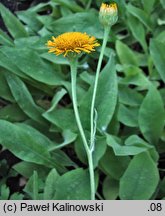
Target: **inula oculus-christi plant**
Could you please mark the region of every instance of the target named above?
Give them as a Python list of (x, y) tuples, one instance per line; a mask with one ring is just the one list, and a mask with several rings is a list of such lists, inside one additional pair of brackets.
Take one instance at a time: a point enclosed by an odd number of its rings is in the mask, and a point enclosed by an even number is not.
[(102, 3), (99, 14), (100, 21), (104, 27), (104, 35), (102, 47), (99, 58), (97, 67), (96, 74), (93, 91), (93, 94), (91, 102), (91, 106), (90, 123), (91, 127), (90, 134), (90, 139), (89, 143), (85, 133), (81, 121), (79, 113), (77, 101), (76, 86), (77, 69), (78, 63), (78, 58), (82, 52), (89, 53), (95, 51), (95, 47), (99, 46), (99, 44), (94, 36), (90, 36), (85, 33), (77, 32), (70, 32), (64, 33), (55, 38), (56, 37), (52, 37), (52, 42), (50, 39), (47, 43), (47, 45), (50, 49), (49, 52), (53, 52), (57, 55), (63, 54), (68, 60), (70, 64), (71, 74), (72, 98), (75, 117), (87, 156), (88, 160), (90, 178), (91, 194), (91, 199), (94, 200), (95, 198), (95, 181), (94, 172), (93, 157), (93, 153), (95, 150), (95, 143), (96, 137), (95, 137), (97, 125), (97, 110), (95, 107), (95, 102), (100, 71), (102, 63), (104, 52), (107, 42), (111, 26), (117, 22), (118, 16), (117, 7), (116, 3), (106, 4)]

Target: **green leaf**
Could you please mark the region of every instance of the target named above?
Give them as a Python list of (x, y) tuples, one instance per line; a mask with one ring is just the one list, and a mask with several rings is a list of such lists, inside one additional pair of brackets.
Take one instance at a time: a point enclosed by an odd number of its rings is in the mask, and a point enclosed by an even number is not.
[(106, 177), (103, 183), (103, 194), (106, 200), (116, 200), (117, 196), (118, 198), (119, 190), (119, 181), (116, 180), (112, 178), (108, 177)]
[(64, 167), (75, 167), (76, 169), (77, 165), (77, 164), (71, 160), (69, 156), (67, 156), (67, 154), (60, 150), (56, 150), (52, 152), (51, 153), (52, 157), (56, 166), (56, 170), (57, 169), (59, 173), (63, 173), (67, 171), (68, 170)]
[(28, 35), (23, 25), (7, 8), (3, 6), (4, 5), (0, 3), (0, 13), (7, 28), (10, 33), (14, 38), (27, 37)]
[(28, 133), (32, 136), (34, 137), (38, 137), (36, 139), (36, 141), (44, 146), (46, 145), (48, 150), (50, 151), (51, 148), (55, 146), (57, 145), (46, 136), (42, 133), (38, 131), (38, 130), (31, 126), (27, 124), (21, 123), (17, 123), (18, 127), (19, 126)]
[(13, 46), (13, 42), (9, 36), (4, 32), (0, 29), (0, 44), (4, 45)]
[(50, 150), (50, 151), (62, 148), (71, 143), (75, 141), (77, 136), (78, 135), (69, 130), (64, 130), (62, 134), (63, 136), (63, 140), (64, 138), (63, 142), (55, 146), (52, 146)]
[(137, 127), (138, 125), (138, 108), (134, 107), (127, 107), (121, 104), (119, 106), (118, 114), (118, 118), (119, 122), (120, 122), (127, 126), (132, 127)]
[(34, 170), (33, 177), (33, 200), (38, 200), (39, 199), (38, 195), (39, 191), (38, 178), (38, 173), (35, 171)]
[(111, 54), (111, 56), (107, 64), (101, 73), (99, 80), (98, 89), (97, 88), (96, 102), (95, 109), (96, 107), (98, 117), (97, 122), (97, 127), (102, 130), (105, 130), (110, 122), (114, 114), (117, 101), (118, 86), (117, 85), (117, 77), (115, 67), (115, 63), (114, 58)]
[(129, 157), (125, 156), (116, 156), (111, 148), (107, 148), (107, 150), (105, 154), (100, 161), (100, 165), (104, 172), (108, 174), (108, 175), (113, 177), (114, 179), (119, 180), (121, 176), (122, 176), (126, 169), (128, 165), (130, 160)]
[(154, 8), (153, 6), (154, 6), (156, 0), (149, 0), (151, 1), (146, 0), (142, 0), (143, 6), (145, 10), (148, 14), (150, 14)]
[(80, 168), (70, 171), (59, 177), (56, 187), (57, 188), (56, 191), (55, 200), (89, 200), (90, 198), (90, 189), (89, 176), (88, 171), (87, 171)]
[[(52, 160), (48, 151), (47, 143), (41, 142), (43, 143), (38, 142), (38, 138), (32, 134), (24, 128), (20, 126), (18, 126), (4, 120), (0, 120), (0, 142), (4, 147), (8, 149), (15, 155), (19, 158), (23, 160), (28, 162), (32, 162), (37, 164), (41, 164), (50, 167), (54, 166), (54, 162)], [(39, 137), (40, 140), (42, 138), (40, 137)]]
[(51, 107), (46, 111), (49, 112), (50, 112), (55, 109), (59, 102), (67, 92), (67, 91), (63, 88), (57, 92), (54, 96), (51, 102)]
[(128, 140), (127, 138), (124, 145), (121, 145), (119, 141), (120, 140), (114, 139), (116, 138), (111, 135), (107, 134), (107, 144), (112, 147), (114, 152), (116, 156), (121, 156), (136, 155), (142, 152), (147, 151), (147, 150), (152, 148), (152, 146), (151, 146), (145, 142), (137, 136), (131, 135), (133, 136), (128, 137)]
[(58, 72), (53, 68), (51, 64), (49, 64), (40, 58), (40, 56), (33, 50), (27, 47), (21, 48), (12, 48), (6, 47), (8, 48), (3, 47), (2, 50), (3, 53), (9, 58), (10, 58), (10, 61), (15, 65), (26, 75), (40, 82), (50, 85), (59, 85), (63, 84), (63, 81)]
[(27, 24), (28, 28), (29, 28), (34, 31), (37, 32), (42, 28), (42, 23), (40, 22), (38, 18), (38, 14), (34, 11), (29, 10), (25, 10), (23, 11), (18, 11), (17, 14), (18, 18), (26, 24)]
[[(143, 24), (142, 25), (140, 21), (139, 23), (139, 21), (136, 17), (129, 15), (128, 18), (127, 22), (128, 22), (129, 27), (135, 39), (140, 43), (146, 53), (147, 49), (147, 44), (145, 39), (146, 35), (145, 34), (145, 30)], [(136, 25), (136, 29), (135, 27)]]
[(56, 189), (56, 185), (58, 180), (60, 176), (59, 175), (55, 169), (52, 169), (48, 175), (45, 183), (44, 192), (44, 200), (53, 200), (55, 195)]
[(131, 161), (127, 169), (122, 177), (120, 181), (120, 185), (119, 194), (121, 199), (124, 200), (149, 200), (155, 191), (159, 181), (159, 173), (156, 165), (153, 161), (149, 153), (145, 152), (134, 156), (134, 157)]
[(165, 71), (164, 73), (165, 65), (165, 54), (164, 56), (165, 44), (161, 42), (160, 42), (157, 40), (152, 39), (150, 43), (150, 50), (151, 56), (153, 60), (155, 66), (160, 76), (164, 82), (165, 84)]
[(69, 129), (73, 131), (77, 131), (77, 125), (75, 119), (74, 113), (73, 110), (66, 108), (62, 108), (58, 109), (53, 109), (44, 113), (43, 112), (43, 117), (48, 120), (48, 121), (52, 123), (63, 130), (69, 130)]
[(0, 87), (1, 85), (0, 90), (0, 97), (11, 102), (14, 102), (15, 101), (10, 91), (8, 84), (7, 84), (3, 69), (1, 69), (0, 74)]
[[(69, 32), (76, 31), (83, 32), (87, 32), (87, 34), (93, 35), (97, 38), (102, 38), (103, 36), (102, 26), (100, 25), (99, 24), (98, 13), (93, 10), (91, 10), (88, 12), (74, 13), (74, 14), (64, 17), (54, 21), (48, 28), (54, 32), (58, 35), (64, 32)], [(74, 19), (74, 23), (73, 25), (73, 21)]]
[[(132, 84), (140, 87), (144, 89), (147, 89), (149, 84), (150, 84), (150, 82), (144, 73), (143, 70), (142, 71), (139, 67), (132, 65), (124, 65), (123, 69), (127, 76), (120, 80), (120, 83), (126, 85), (130, 85)], [(134, 93), (136, 94), (135, 90)]]
[(83, 10), (83, 8), (78, 5), (74, 0), (52, 0), (53, 2), (58, 3), (59, 3), (61, 6), (66, 7), (74, 12), (82, 12)]
[(143, 97), (142, 95), (135, 90), (128, 87), (124, 85), (119, 85), (119, 93), (118, 91), (119, 97), (119, 102), (132, 107), (137, 107), (142, 103)]
[(36, 170), (38, 174), (39, 178), (40, 178), (44, 179), (48, 174), (50, 170), (48, 167), (44, 167), (44, 168), (43, 170), (43, 166), (38, 164), (33, 163), (24, 161), (22, 161), (18, 163), (13, 166), (12, 168), (18, 172), (18, 173), (26, 178), (30, 178), (33, 174), (34, 170)]
[[(102, 131), (106, 130), (106, 129), (112, 118), (115, 111), (115, 109), (117, 101), (117, 94), (118, 90), (117, 83), (117, 74), (116, 76), (114, 57), (112, 53), (111, 54), (108, 62), (104, 68), (101, 72), (99, 79), (97, 92), (96, 97), (95, 108), (97, 112), (97, 125), (98, 129)], [(90, 129), (90, 112), (91, 102), (93, 91), (93, 83), (84, 97), (81, 104), (80, 105), (80, 113), (83, 124), (86, 129)]]
[(38, 200), (40, 199), (39, 194), (39, 190), (40, 190), (42, 186), (42, 182), (40, 178), (39, 180), (38, 173), (35, 171), (33, 171), (33, 175), (30, 178), (26, 184), (25, 189), (24, 187), (24, 192), (26, 192), (30, 197), (30, 199), (34, 200)]
[(120, 61), (122, 64), (126, 64), (131, 65), (138, 66), (138, 62), (136, 57), (134, 53), (127, 45), (122, 42), (118, 40), (116, 42), (116, 50), (119, 57)]
[(55, 94), (53, 98), (51, 103), (51, 107), (45, 112), (42, 114), (45, 119), (46, 119), (57, 126), (66, 131), (70, 130), (71, 129), (73, 130), (78, 127), (77, 126), (75, 122), (75, 119), (73, 111), (65, 108), (57, 109), (56, 108), (59, 102), (67, 92), (66, 90), (62, 88), (62, 89)]
[(16, 122), (23, 121), (27, 119), (27, 117), (19, 107), (17, 104), (10, 104), (6, 106), (5, 107), (0, 109), (0, 119), (6, 120), (12, 122)]
[(0, 56), (0, 66), (7, 70), (8, 71), (9, 71), (19, 76), (27, 79), (27, 76), (20, 70), (19, 69), (15, 64), (11, 62), (10, 58), (9, 58), (2, 52), (2, 48), (1, 47)]
[(17, 193), (15, 193), (10, 196), (10, 200), (23, 200), (24, 196), (23, 194), (19, 193), (15, 192)]
[(141, 9), (134, 6), (129, 3), (126, 7), (127, 11), (138, 19), (139, 19), (139, 21), (145, 25), (150, 31), (151, 29), (151, 22), (149, 17), (147, 13)]
[(45, 124), (45, 120), (43, 119), (41, 113), (42, 115), (43, 110), (42, 108), (36, 105), (29, 91), (26, 86), (21, 79), (13, 74), (11, 74), (7, 73), (6, 76), (7, 81), (14, 98), (24, 113), (26, 113), (29, 117), (38, 122), (42, 124)]
[(140, 108), (139, 113), (138, 122), (139, 120), (139, 126), (142, 133), (146, 139), (147, 140), (151, 143), (155, 145), (157, 144), (159, 138), (163, 131), (165, 116), (164, 105), (161, 97), (159, 93), (154, 86), (151, 85), (148, 92), (143, 101)]
[(7, 187), (4, 183), (2, 186), (1, 184), (0, 195), (0, 200), (8, 200), (10, 192), (9, 187)]
[(160, 0), (161, 3), (164, 9), (165, 9), (165, 0)]

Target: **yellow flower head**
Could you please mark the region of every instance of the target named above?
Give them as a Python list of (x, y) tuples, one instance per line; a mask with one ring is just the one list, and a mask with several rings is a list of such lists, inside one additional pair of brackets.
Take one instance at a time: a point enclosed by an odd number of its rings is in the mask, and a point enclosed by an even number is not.
[(70, 53), (74, 53), (78, 54), (82, 52), (90, 53), (91, 51), (95, 51), (94, 47), (101, 45), (95, 40), (97, 39), (93, 36), (90, 37), (90, 36), (85, 33), (77, 32), (67, 32), (69, 33), (64, 33), (60, 35), (57, 37), (52, 37), (52, 40), (49, 40), (46, 45), (47, 45), (49, 49), (50, 47), (49, 52), (55, 53), (57, 55), (64, 54), (62, 55), (66, 56)]
[(99, 18), (101, 23), (105, 26), (111, 26), (115, 24), (118, 18), (118, 11), (117, 4), (115, 3), (108, 4), (102, 3), (101, 8), (100, 6)]

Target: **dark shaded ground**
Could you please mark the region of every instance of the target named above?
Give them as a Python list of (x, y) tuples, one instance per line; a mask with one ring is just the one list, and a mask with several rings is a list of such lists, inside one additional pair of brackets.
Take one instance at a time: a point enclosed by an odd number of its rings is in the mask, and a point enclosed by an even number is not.
[[(35, 5), (41, 3), (47, 2), (50, 0), (0, 0), (0, 4), (1, 3), (11, 11), (14, 13), (17, 11), (24, 10), (28, 9), (31, 5)], [(1, 18), (1, 15), (0, 17), (0, 28), (5, 31), (7, 32), (7, 31), (3, 22)]]

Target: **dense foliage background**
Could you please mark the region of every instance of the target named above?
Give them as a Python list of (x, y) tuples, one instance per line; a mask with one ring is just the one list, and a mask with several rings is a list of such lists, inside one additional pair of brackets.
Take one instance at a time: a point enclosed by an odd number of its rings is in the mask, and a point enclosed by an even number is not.
[[(98, 20), (98, 12), (102, 1), (76, 0), (26, 1), (21, 0), (15, 1), (0, 1), (0, 13), (2, 18), (0, 34), (0, 142), (1, 146), (0, 159), (0, 199), (90, 199), (89, 178), (86, 162), (86, 157), (77, 128), (74, 117), (71, 99), (70, 78), (70, 73), (67, 60), (61, 56), (57, 57), (53, 54), (48, 54), (45, 44), (51, 37), (70, 31), (76, 31), (85, 32), (96, 37), (102, 44), (103, 34), (103, 29)], [(165, 132), (164, 128), (165, 118), (165, 86), (165, 0), (117, 0), (119, 11), (119, 19), (117, 24), (112, 28), (104, 57), (103, 68), (100, 76), (96, 107), (99, 117), (95, 152), (94, 157), (97, 190), (96, 199), (165, 199)], [(79, 61), (79, 71), (77, 87), (80, 111), (87, 136), (89, 133), (89, 115), (91, 92), (100, 50), (99, 47), (95, 53), (88, 55), (83, 55)]]

